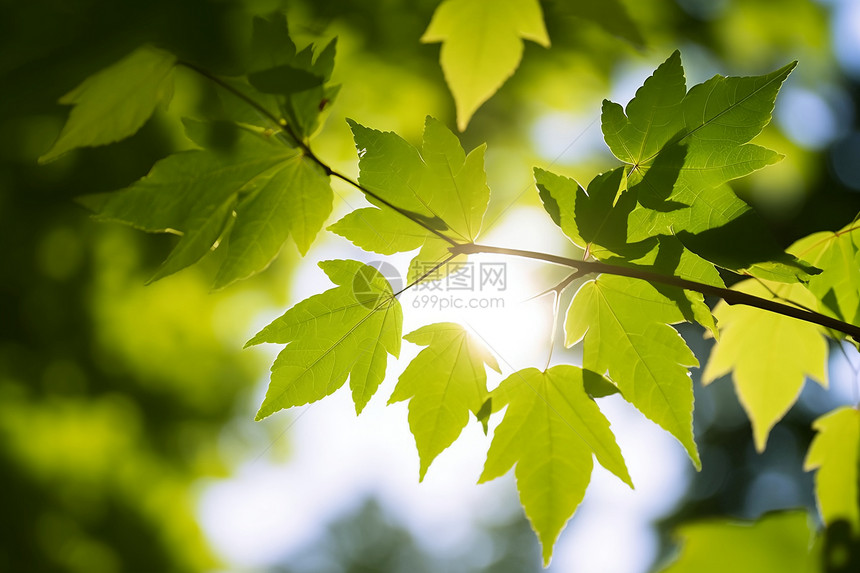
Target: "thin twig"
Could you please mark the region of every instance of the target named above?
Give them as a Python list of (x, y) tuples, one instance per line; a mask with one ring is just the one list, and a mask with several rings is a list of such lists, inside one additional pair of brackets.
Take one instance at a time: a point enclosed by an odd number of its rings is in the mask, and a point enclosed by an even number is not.
[(184, 66), (228, 91), (249, 105), (287, 134), (309, 159), (315, 163), (328, 175), (339, 179), (353, 186), (367, 196), (397, 212), (449, 244), (452, 256), (400, 291), (406, 290), (423, 279), (457, 254), (491, 253), (521, 257), (539, 260), (578, 269), (561, 283), (565, 286), (582, 274), (601, 273), (628, 277), (663, 284), (722, 298), (728, 305), (742, 304), (812, 323), (847, 334), (860, 342), (860, 326), (850, 324), (822, 314), (766, 299), (738, 291), (638, 268), (624, 267), (593, 261), (583, 261), (546, 253), (481, 245), (473, 243), (462, 244), (429, 225), (409, 212), (394, 205), (358, 182), (347, 176), (334, 170), (314, 153), (306, 142), (299, 137), (285, 119), (277, 117), (263, 106), (225, 81), (190, 62), (179, 61), (178, 65)]
[(364, 194), (407, 218), (424, 229), (453, 246), (460, 244), (455, 240), (410, 214), (409, 212), (394, 205), (358, 182), (345, 175), (334, 170), (314, 153), (308, 144), (300, 137), (286, 120), (278, 117), (262, 105), (220, 78), (201, 68), (189, 62), (179, 60), (178, 65), (184, 66), (221, 87), (240, 99), (253, 108), (287, 134), (299, 148), (303, 154), (315, 163), (328, 175), (342, 180), (353, 186)]
[(805, 310), (738, 291), (638, 268), (617, 266), (595, 261), (582, 261), (556, 255), (532, 251), (489, 246), (471, 243), (450, 248), (453, 254), (467, 254), (490, 253), (540, 260), (577, 269), (585, 273), (603, 273), (645, 280), (652, 283), (659, 283), (722, 298), (728, 305), (742, 304), (820, 325), (852, 336), (855, 340), (860, 341), (860, 326), (847, 323), (819, 313)]

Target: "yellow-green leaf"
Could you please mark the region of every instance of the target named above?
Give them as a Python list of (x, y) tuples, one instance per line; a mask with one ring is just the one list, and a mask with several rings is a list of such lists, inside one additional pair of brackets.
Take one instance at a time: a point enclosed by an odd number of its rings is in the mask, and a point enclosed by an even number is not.
[(352, 260), (332, 260), (318, 263), (337, 287), (311, 297), (297, 304), (251, 339), (246, 346), (267, 342), (287, 345), (278, 356), (272, 367), (271, 384), (255, 419), (260, 420), (279, 410), (316, 401), (331, 394), (343, 385), (348, 376), (357, 414), (361, 412), (384, 378), (388, 354), (399, 356), (402, 324), (402, 311), (399, 303), (394, 297), (389, 282), (374, 268)]
[(514, 465), (520, 499), (528, 517), (541, 542), (544, 564), (549, 564), (556, 539), (582, 500), (593, 469), (593, 455), (599, 463), (629, 485), (633, 487), (623, 458), (606, 419), (584, 389), (583, 381), (584, 371), (576, 366), (560, 365), (543, 372), (533, 368), (516, 372), (507, 378), (491, 394), (493, 411), (508, 405), (504, 418), (495, 431), (480, 482), (485, 482), (505, 474)]
[[(827, 344), (819, 326), (793, 318), (743, 305), (730, 306), (721, 301), (714, 310), (721, 333), (702, 375), (703, 384), (708, 384), (731, 371), (738, 397), (752, 424), (755, 444), (758, 451), (764, 451), (770, 430), (787, 412), (799, 397), (806, 375), (811, 377), (826, 387)], [(767, 299), (775, 294), (809, 308), (816, 306), (816, 298), (801, 285), (749, 280), (734, 285), (733, 289)]]
[(818, 310), (832, 315), (844, 321), (854, 324), (860, 323), (860, 259), (860, 224), (853, 222), (836, 233), (827, 231), (813, 234), (798, 241), (787, 250), (823, 270), (821, 274), (810, 277), (807, 287), (819, 300)]
[(650, 419), (661, 426), (679, 440), (697, 468), (702, 467), (693, 435), (692, 419), (693, 409), (693, 390), (688, 368), (698, 366), (698, 361), (678, 333), (669, 325), (684, 321), (685, 317), (679, 305), (646, 281), (602, 274), (596, 279), (583, 284), (569, 307), (565, 321), (566, 345), (571, 346), (583, 339), (583, 364), (585, 368), (602, 374), (607, 371), (625, 398)]
[(350, 121), (360, 159), (360, 183), (378, 197), (397, 208), (400, 212), (369, 196), (369, 201), (379, 208), (365, 208), (351, 212), (329, 228), (363, 249), (386, 254), (422, 248), (410, 267), (410, 281), (447, 257), (450, 245), (428, 229), (432, 228), (459, 242), (473, 242), (479, 237), (490, 194), (484, 170), (484, 144), (466, 154), (456, 136), (440, 122), (428, 116), (426, 120), (422, 146), (417, 149), (393, 132), (380, 132)]
[(683, 544), (677, 561), (660, 571), (664, 573), (811, 573), (819, 571), (815, 551), (810, 549), (812, 535), (809, 524), (809, 519), (805, 511), (793, 511), (768, 515), (753, 523), (713, 520), (681, 526), (674, 534)]
[(133, 135), (149, 118), (160, 103), (167, 103), (171, 99), (173, 88), (172, 74), (176, 60), (175, 55), (144, 45), (122, 60), (94, 74), (59, 100), (61, 104), (74, 106), (68, 120), (58, 138), (50, 150), (38, 159), (42, 163), (50, 161), (71, 150), (80, 147), (105, 145)]
[(456, 440), (467, 423), (470, 411), (477, 416), (488, 395), (486, 384), (485, 364), (500, 373), (499, 365), (486, 348), (469, 335), (462, 326), (454, 323), (439, 323), (425, 326), (404, 336), (405, 340), (426, 347), (410, 363), (401, 375), (388, 403), (409, 400), (409, 426), (415, 438), (420, 460), (419, 480), (423, 480), (427, 470), (434, 459)]
[(437, 9), (428, 28), (422, 38), (423, 42), (442, 42), (440, 60), (447, 83), (455, 99), (459, 130), (465, 130), (474, 112), (496, 92), (518, 67), (523, 54), (523, 38), (547, 47), (550, 43), (538, 0), (445, 0)]
[(806, 471), (818, 470), (815, 477), (815, 490), (819, 509), (825, 524), (829, 525), (839, 520), (847, 520), (856, 533), (860, 533), (860, 509), (858, 509), (858, 485), (860, 462), (860, 412), (855, 408), (841, 407), (819, 418), (813, 424), (813, 428), (818, 431), (810, 446), (804, 465)]
[(216, 288), (224, 286), (235, 280), (247, 278), (267, 266), (277, 255), (288, 235), (292, 235), (300, 254), (305, 255), (332, 209), (333, 195), (328, 177), (319, 166), (302, 155), (298, 155), (280, 164), (269, 178), (241, 198), (236, 205), (236, 220), (230, 232), (230, 239), (227, 245), (227, 255), (219, 270), (215, 283)]

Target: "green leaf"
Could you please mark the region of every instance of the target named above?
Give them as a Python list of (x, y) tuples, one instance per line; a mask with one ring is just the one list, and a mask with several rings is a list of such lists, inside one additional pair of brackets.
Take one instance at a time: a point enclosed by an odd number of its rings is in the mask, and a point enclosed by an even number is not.
[[(230, 145), (224, 150), (219, 143), (212, 149), (179, 152), (158, 162), (147, 176), (125, 189), (105, 196), (98, 207), (97, 219), (122, 222), (149, 232), (175, 232), (182, 238), (152, 280), (161, 278), (194, 263), (211, 250), (224, 233), (233, 210), (237, 211), (236, 222), (229, 234), (228, 254), (215, 282), (220, 287), (264, 269), (277, 254), (288, 234), (292, 232), (300, 251), (305, 252), (331, 210), (333, 198), (327, 175), (316, 165), (295, 149), (287, 147), (258, 128), (230, 125)], [(205, 124), (186, 120), (190, 137), (197, 142), (207, 142)]]
[(275, 13), (265, 18), (255, 17), (252, 39), (251, 52), (252, 58), (248, 65), (248, 81), (256, 90), (251, 99), (266, 102), (268, 95), (277, 97), (272, 98), (291, 127), (302, 140), (312, 136), (320, 126), (323, 114), (337, 96), (340, 87), (329, 84), (333, 70), (336, 48), (336, 39), (329, 42), (319, 53), (312, 44), (298, 52), (290, 37), (285, 16), (281, 13)]
[(585, 191), (576, 181), (538, 168), (534, 169), (539, 195), (546, 211), (572, 242), (595, 257), (602, 260), (619, 255), (636, 258), (647, 252), (652, 247), (644, 243), (634, 245), (627, 242), (627, 218), (635, 203), (633, 194), (621, 192), (624, 181), (624, 169), (620, 167), (594, 177)]
[(857, 409), (849, 407), (841, 407), (820, 417), (813, 424), (813, 428), (818, 432), (811, 444), (804, 465), (804, 471), (817, 470), (815, 481), (815, 490), (819, 509), (825, 524), (830, 525), (839, 520), (848, 520), (855, 533), (860, 533), (860, 511), (858, 507), (860, 470), (860, 413)]
[(581, 204), (588, 201), (589, 197), (579, 184), (573, 179), (561, 176), (539, 168), (534, 168), (534, 176), (540, 199), (545, 209), (553, 221), (573, 243), (582, 249), (586, 248), (589, 242), (582, 237), (578, 227), (575, 212), (577, 204)]
[[(667, 275), (671, 275), (719, 287), (725, 286), (714, 265), (687, 249), (674, 237), (667, 236), (633, 245), (627, 243), (627, 217), (630, 195), (622, 194), (620, 200), (616, 203), (623, 180), (623, 167), (596, 176), (589, 184), (587, 192), (573, 180), (536, 168), (534, 172), (540, 198), (551, 218), (575, 244), (600, 260), (621, 266), (633, 267)], [(687, 320), (698, 322), (716, 334), (716, 325), (702, 294), (690, 291), (682, 291), (686, 301), (677, 297), (678, 289), (664, 289), (664, 295), (675, 297)]]
[[(630, 260), (606, 258), (607, 262), (623, 266), (643, 269), (667, 275), (671, 275), (724, 289), (725, 285), (715, 266), (686, 248), (675, 237), (663, 236), (658, 239), (656, 247), (638, 259)], [(655, 284), (654, 287), (663, 294), (676, 302), (687, 321), (699, 323), (718, 338), (719, 334), (714, 317), (700, 292), (678, 289)], [(683, 298), (679, 297), (678, 293), (683, 293)]]
[(286, 17), (283, 13), (274, 13), (266, 17), (254, 16), (251, 50), (251, 59), (250, 63), (252, 72), (287, 64), (294, 60), (296, 53), (296, 47), (289, 34)]
[(301, 69), (286, 65), (283, 65), (250, 74), (248, 78), (250, 84), (262, 93), (284, 95), (289, 95), (317, 87), (323, 85), (323, 78)]
[(680, 52), (675, 51), (645, 82), (627, 106), (625, 114), (620, 105), (607, 100), (603, 101), (602, 120), (602, 130), (607, 144), (616, 157), (626, 163), (638, 166), (654, 158), (666, 144), (684, 130), (685, 126), (681, 105), (686, 93), (684, 71), (681, 63)]
[(707, 189), (752, 172), (778, 160), (779, 154), (748, 143), (770, 121), (775, 99), (781, 85), (795, 66), (796, 61), (767, 75), (751, 77), (724, 77), (718, 75), (686, 92), (683, 69), (677, 50), (649, 78), (628, 105), (625, 114), (619, 105), (604, 101), (602, 123), (605, 139), (616, 157), (643, 172), (655, 162), (660, 153), (670, 150), (674, 144), (686, 147), (686, 157), (678, 179), (680, 187), (673, 195), (673, 199), (683, 202), (685, 189)]
[(816, 269), (786, 254), (766, 232), (753, 211), (724, 184), (782, 159), (779, 154), (749, 143), (770, 121), (775, 99), (780, 87), (794, 67), (795, 62), (766, 75), (753, 77), (715, 77), (687, 91), (679, 53), (675, 52), (646, 81), (624, 111), (618, 104), (607, 101), (603, 104), (602, 124), (605, 140), (615, 155), (630, 166), (628, 188), (640, 205), (628, 213), (627, 241), (634, 243), (659, 234), (676, 234), (687, 248), (722, 267), (736, 271), (745, 270), (761, 278), (789, 281), (805, 281)]
[(596, 23), (607, 32), (630, 43), (640, 49), (645, 47), (645, 40), (639, 27), (629, 14), (626, 7), (621, 0), (602, 0), (598, 2), (594, 1), (556, 2), (554, 7), (557, 12)]
[[(281, 99), (281, 109), (290, 124), (294, 126), (299, 136), (304, 139), (311, 137), (317, 130), (321, 124), (323, 113), (335, 99), (341, 87), (328, 84), (333, 71), (337, 39), (333, 39), (314, 59), (314, 49), (312, 45), (299, 52), (289, 66), (282, 66), (256, 75), (253, 80), (267, 89), (282, 92), (286, 96)], [(284, 73), (287, 67), (291, 69), (291, 73)]]
[(860, 246), (860, 226), (855, 221), (837, 232), (825, 232), (815, 233), (793, 244), (788, 251), (822, 269), (822, 273), (812, 277), (806, 286), (818, 298), (818, 311), (831, 314), (841, 320), (854, 324), (860, 324)]
[(493, 410), (508, 406), (502, 421), (495, 431), (480, 482), (486, 482), (504, 474), (516, 464), (515, 474), (521, 502), (529, 519), (541, 542), (545, 566), (549, 564), (554, 544), (564, 526), (582, 500), (591, 475), (593, 454), (603, 466), (633, 488), (623, 457), (609, 428), (609, 423), (583, 388), (583, 370), (575, 366), (560, 365), (543, 372), (533, 368), (518, 371), (507, 378), (491, 393)]
[[(770, 430), (787, 412), (799, 396), (806, 376), (810, 376), (826, 388), (827, 343), (819, 326), (793, 318), (743, 305), (730, 306), (721, 301), (714, 310), (721, 332), (721, 338), (712, 351), (702, 376), (703, 384), (708, 384), (731, 371), (738, 397), (752, 424), (755, 445), (758, 451), (764, 451)], [(768, 299), (775, 295), (809, 308), (816, 304), (815, 297), (799, 284), (769, 283), (765, 281), (747, 280), (733, 286), (732, 289)]]
[(333, 196), (328, 177), (318, 166), (303, 155), (299, 155), (282, 163), (267, 181), (242, 197), (236, 206), (236, 221), (230, 232), (230, 239), (226, 246), (227, 254), (215, 280), (215, 287), (220, 288), (236, 280), (247, 278), (267, 266), (277, 255), (288, 235), (292, 235), (300, 254), (305, 255), (332, 209)]
[(698, 361), (677, 332), (669, 324), (684, 321), (684, 315), (676, 302), (663, 294), (648, 282), (618, 276), (602, 275), (583, 284), (570, 305), (565, 321), (566, 347), (583, 340), (583, 367), (599, 373), (607, 372), (624, 397), (647, 417), (658, 424), (679, 440), (698, 469), (701, 465), (692, 428), (693, 390), (688, 368), (698, 366)]
[(279, 410), (313, 402), (331, 394), (342, 386), (349, 376), (351, 390), (357, 413), (361, 412), (384, 378), (388, 354), (399, 356), (402, 324), (401, 304), (394, 298), (389, 282), (375, 269), (356, 261), (346, 260), (332, 260), (318, 263), (337, 287), (311, 297), (297, 304), (253, 337), (246, 346), (267, 342), (287, 345), (278, 356), (272, 367), (271, 384), (255, 419), (260, 420)]
[[(703, 259), (684, 247), (673, 237), (666, 236), (636, 245), (627, 244), (626, 221), (624, 202), (631, 197), (622, 195), (622, 202), (616, 203), (623, 176), (623, 169), (619, 168), (596, 176), (585, 190), (573, 180), (536, 168), (535, 178), (541, 200), (553, 220), (572, 241), (599, 260), (622, 266), (634, 267), (667, 275), (671, 275), (719, 287), (725, 286), (714, 265)], [(683, 291), (683, 298), (679, 297), (680, 290), (668, 288), (662, 292), (677, 301), (687, 320), (699, 322), (716, 335), (717, 331), (713, 317), (700, 292)], [(626, 257), (617, 255), (622, 252)]]
[(791, 511), (767, 515), (754, 523), (738, 522), (726, 520), (713, 520), (685, 525), (678, 528), (674, 535), (683, 543), (678, 560), (662, 570), (661, 573), (762, 573), (768, 572), (793, 573), (811, 573), (819, 571), (815, 552), (810, 550), (812, 534), (809, 525), (809, 519), (805, 511)]
[(423, 481), (426, 472), (433, 460), (456, 440), (468, 421), (470, 412), (477, 416), (488, 396), (484, 364), (501, 373), (496, 360), (488, 350), (470, 336), (461, 325), (453, 323), (439, 323), (422, 327), (405, 336), (405, 340), (426, 347), (410, 363), (401, 375), (388, 404), (409, 399), (409, 426), (415, 438), (420, 460), (419, 479)]
[[(807, 282), (811, 276), (821, 272), (817, 268), (785, 252), (766, 230), (766, 224), (754, 211), (735, 195), (726, 184), (698, 195), (690, 209), (678, 212), (677, 222), (679, 231), (676, 235), (686, 247), (719, 266), (734, 271), (742, 271), (762, 279), (783, 282)], [(644, 211), (634, 211), (630, 219), (632, 228), (639, 213)]]
[(399, 252), (413, 250), (422, 246), (427, 238), (428, 231), (403, 215), (392, 216), (389, 208), (385, 210), (370, 207), (353, 210), (327, 229), (348, 239), (358, 247), (366, 251), (372, 251), (380, 254), (389, 255)]
[(418, 150), (394, 133), (376, 131), (350, 121), (360, 159), (360, 184), (385, 201), (398, 208), (399, 212), (370, 197), (369, 201), (377, 207), (355, 210), (328, 228), (364, 249), (384, 254), (412, 250), (424, 246), (413, 263), (413, 269), (427, 269), (447, 256), (450, 245), (412, 219), (417, 219), (453, 238), (463, 242), (472, 242), (479, 236), (483, 218), (489, 201), (489, 194), (483, 164), (485, 146), (480, 146), (466, 155), (456, 136), (441, 123), (428, 116), (426, 120), (422, 148)]
[(518, 67), (523, 51), (523, 39), (527, 39), (549, 48), (550, 42), (544, 24), (540, 5), (537, 0), (497, 0), (493, 3), (482, 0), (445, 0), (437, 9), (421, 41), (426, 43), (442, 42), (440, 61), (445, 77), (456, 103), (459, 131), (465, 130), (474, 112), (496, 92)]
[(171, 100), (173, 89), (173, 70), (177, 59), (172, 54), (145, 45), (120, 61), (94, 74), (59, 100), (61, 104), (74, 106), (68, 120), (58, 138), (50, 150), (39, 158), (39, 163), (46, 163), (75, 148), (103, 145), (121, 140), (136, 133), (149, 118), (159, 104), (166, 104)]

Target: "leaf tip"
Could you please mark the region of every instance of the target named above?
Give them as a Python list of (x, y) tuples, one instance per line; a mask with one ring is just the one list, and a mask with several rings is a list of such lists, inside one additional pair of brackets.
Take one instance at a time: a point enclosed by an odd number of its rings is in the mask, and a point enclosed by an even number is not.
[(458, 110), (457, 115), (457, 127), (459, 132), (464, 132), (467, 128), (473, 114), (473, 112), (469, 112)]
[(44, 165), (52, 162), (59, 157), (63, 153), (56, 153), (54, 150), (56, 146), (52, 146), (46, 153), (37, 158), (37, 163), (40, 165)]
[(758, 426), (753, 422), (754, 426), (753, 431), (754, 443), (755, 449), (757, 454), (762, 454), (766, 449), (769, 434), (771, 427)]
[(272, 411), (269, 410), (264, 403), (260, 408), (254, 417), (254, 421), (257, 422), (261, 421), (271, 415)]

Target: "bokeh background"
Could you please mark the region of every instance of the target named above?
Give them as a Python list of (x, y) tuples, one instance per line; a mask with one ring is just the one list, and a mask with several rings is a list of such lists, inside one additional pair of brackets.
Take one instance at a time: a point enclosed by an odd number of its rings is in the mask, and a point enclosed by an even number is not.
[[(252, 16), (285, 9), (297, 44), (340, 37), (334, 79), (344, 86), (315, 145), (319, 155), (341, 170), (356, 175), (356, 161), (345, 117), (419, 141), (426, 113), (454, 126), (454, 106), (438, 64), (439, 47), (418, 42), (438, 1), (182, 0), (2, 0), (0, 25), (0, 571), (82, 573), (236, 571), (276, 573), (333, 572), (523, 572), (540, 570), (538, 545), (518, 504), (512, 476), (476, 487), (488, 440), (476, 425), (435, 463), (422, 485), (404, 406), (383, 405), (399, 367), (391, 364), (389, 380), (359, 419), (342, 392), (323, 402), (253, 423), (275, 349), (240, 350), (245, 340), (288, 306), (327, 287), (314, 261), (335, 257), (370, 258), (330, 233), (320, 239), (304, 261), (288, 243), (275, 265), (253, 279), (214, 293), (209, 287), (217, 261), (208, 261), (149, 286), (143, 285), (172, 246), (172, 239), (91, 221), (74, 197), (119, 189), (145, 174), (157, 159), (187, 146), (178, 118), (205, 114), (214, 89), (185, 74), (178, 76), (176, 98), (135, 136), (114, 146), (76, 151), (47, 166), (35, 162), (56, 137), (68, 112), (56, 100), (86, 77), (148, 41), (223, 75), (242, 69)], [(486, 222), (490, 243), (565, 252), (566, 240), (550, 229), (530, 182), (534, 165), (586, 180), (615, 164), (600, 136), (599, 111), (603, 97), (625, 104), (648, 74), (675, 49), (681, 50), (690, 86), (715, 74), (759, 74), (799, 59), (777, 102), (774, 120), (758, 140), (788, 159), (733, 185), (760, 212), (784, 246), (811, 232), (842, 227), (860, 210), (860, 3), (850, 0), (617, 0), (601, 2), (543, 0), (552, 49), (527, 44), (520, 70), (476, 115), (461, 138), (466, 149), (488, 141), (487, 172), (493, 196)], [(833, 346), (830, 392), (808, 384), (800, 402), (774, 431), (765, 454), (755, 454), (748, 423), (727, 380), (702, 389), (696, 374), (696, 429), (704, 470), (696, 474), (676, 443), (619, 400), (603, 402), (638, 488), (633, 493), (597, 470), (585, 502), (560, 539), (551, 571), (633, 573), (655, 570), (676, 551), (671, 533), (678, 524), (709, 517), (755, 518), (772, 509), (814, 508), (811, 476), (800, 469), (814, 417), (838, 404), (857, 402), (857, 360)], [(525, 299), (555, 283), (550, 271), (526, 265), (508, 268), (512, 286), (504, 312), (477, 311), (465, 318), (498, 351), (505, 371), (546, 362), (552, 316), (549, 301)], [(336, 216), (362, 204), (356, 191), (337, 185)], [(692, 326), (682, 332), (703, 361), (710, 343)], [(444, 316), (414, 312), (415, 325)], [(552, 361), (575, 360), (576, 355), (556, 352)]]

